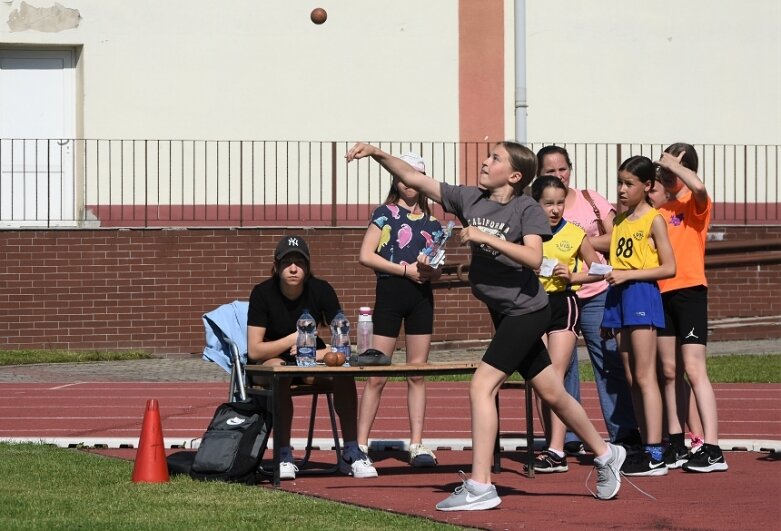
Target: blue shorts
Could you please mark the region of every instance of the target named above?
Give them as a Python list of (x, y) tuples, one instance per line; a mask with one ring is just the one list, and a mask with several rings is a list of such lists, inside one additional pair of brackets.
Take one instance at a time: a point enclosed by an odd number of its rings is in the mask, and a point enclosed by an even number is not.
[(665, 328), (665, 322), (661, 296), (656, 282), (640, 281), (631, 281), (617, 286), (610, 286), (607, 293), (602, 328), (616, 329), (634, 326), (653, 326), (657, 328)]

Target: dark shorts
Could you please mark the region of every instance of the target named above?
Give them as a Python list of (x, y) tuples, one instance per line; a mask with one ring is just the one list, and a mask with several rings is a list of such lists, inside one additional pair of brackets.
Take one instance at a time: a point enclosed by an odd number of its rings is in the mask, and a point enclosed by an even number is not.
[(666, 327), (658, 329), (657, 335), (661, 337), (676, 337), (683, 344), (697, 344), (706, 345), (708, 332), (708, 318), (707, 314), (708, 306), (707, 298), (708, 290), (706, 286), (701, 285), (671, 291), (662, 294), (662, 300), (666, 323)]
[(551, 320), (547, 330), (548, 333), (567, 331), (571, 332), (577, 336), (580, 332), (580, 311), (579, 302), (575, 292), (560, 292), (556, 293), (549, 293), (549, 302), (551, 310)]
[(375, 306), (373, 314), (373, 328), (374, 334), (387, 337), (398, 337), (403, 320), (406, 335), (425, 335), (432, 334), (433, 328), (434, 299), (430, 283), (418, 284), (401, 277), (382, 277), (377, 279)]
[(605, 311), (601, 327), (615, 329), (636, 326), (653, 326), (658, 329), (665, 327), (664, 313), (662, 306), (661, 296), (656, 282), (640, 281), (632, 281), (609, 287), (606, 298)]
[(526, 381), (532, 379), (551, 363), (548, 352), (542, 340), (542, 336), (546, 331), (550, 322), (550, 307), (546, 306), (542, 310), (529, 314), (518, 316), (507, 316), (491, 311), (491, 315), (496, 331), (481, 361), (509, 375), (517, 370)]

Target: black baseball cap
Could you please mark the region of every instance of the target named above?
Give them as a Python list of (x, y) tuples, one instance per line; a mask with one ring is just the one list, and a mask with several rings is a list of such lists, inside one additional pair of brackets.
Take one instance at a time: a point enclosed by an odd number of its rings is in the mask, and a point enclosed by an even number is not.
[(310, 259), (310, 255), (307, 243), (304, 239), (299, 236), (292, 235), (283, 237), (278, 243), (276, 248), (274, 257), (275, 261), (281, 261), (286, 256), (292, 253), (300, 253), (309, 263)]

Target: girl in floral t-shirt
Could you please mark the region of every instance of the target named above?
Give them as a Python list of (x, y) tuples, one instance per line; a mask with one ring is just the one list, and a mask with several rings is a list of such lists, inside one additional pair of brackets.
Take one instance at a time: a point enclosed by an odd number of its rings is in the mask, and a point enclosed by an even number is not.
[[(440, 271), (426, 266), (416, 260), (421, 251), (442, 237), (442, 227), (430, 213), (427, 198), (412, 188), (406, 186), (395, 177), (384, 204), (375, 209), (362, 243), (359, 260), (361, 264), (374, 270), (377, 276), (375, 308), (373, 316), (374, 336), (374, 348), (392, 357), (403, 320), (405, 327), (407, 363), (425, 363), (428, 357), (433, 327), (433, 294), (430, 281), (439, 277)], [(407, 378), (408, 390), (408, 408), (410, 423), (410, 464), (417, 467), (436, 466), (435, 454), (421, 443), (426, 404), (425, 382), (422, 377)], [(378, 410), (381, 395), (388, 378), (369, 377), (363, 392), (359, 411), (358, 442), (367, 449), (370, 431)], [(418, 155), (408, 154), (401, 157), (418, 170), (425, 173), (425, 163)]]

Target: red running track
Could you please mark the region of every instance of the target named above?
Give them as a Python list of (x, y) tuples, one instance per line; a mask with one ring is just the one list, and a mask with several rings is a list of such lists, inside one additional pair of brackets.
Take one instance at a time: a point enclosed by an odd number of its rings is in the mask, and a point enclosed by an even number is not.
[[(201, 436), (216, 406), (226, 399), (226, 383), (178, 383), (90, 382), (57, 385), (44, 383), (28, 384), (0, 383), (0, 438), (82, 438), (86, 441), (96, 439), (138, 439), (147, 399), (159, 400), (166, 445), (188, 446), (188, 442)], [(719, 408), (720, 438), (727, 446), (751, 450), (761, 449), (731, 444), (735, 441), (772, 441), (781, 446), (781, 384), (716, 384), (715, 389)], [(466, 382), (429, 382), (425, 436), (426, 440), (453, 439), (470, 439), (470, 415)], [(403, 382), (391, 382), (386, 387), (371, 439), (405, 441), (408, 437), (406, 387)], [(517, 432), (523, 427), (523, 395), (521, 391), (501, 391), (502, 430)], [(583, 404), (588, 414), (601, 433), (605, 433), (594, 384), (587, 383), (582, 386)], [(292, 438), (305, 438), (309, 409), (308, 398), (297, 398)], [(315, 437), (328, 438), (327, 415), (319, 414)], [(325, 402), (322, 398), (318, 410), (325, 413)], [(538, 423), (537, 434), (542, 433)]]
[[(470, 470), (470, 451), (438, 450), (439, 466), (432, 469), (414, 469), (407, 465), (404, 451), (372, 452), (380, 477), (362, 480), (340, 475), (303, 476), (281, 484), (284, 490), (375, 508), (421, 516), (452, 524), (487, 529), (601, 529), (612, 528), (671, 529), (777, 529), (781, 516), (779, 453), (731, 452), (726, 455), (730, 468), (727, 473), (693, 474), (677, 470), (662, 478), (634, 478), (632, 482), (655, 498), (647, 497), (625, 482), (616, 500), (601, 502), (590, 497), (585, 485), (591, 466), (591, 456), (571, 460), (568, 474), (538, 474), (534, 480), (522, 476), (519, 452), (505, 452), (502, 473), (492, 476), (503, 502), (496, 510), (473, 512), (438, 512), (433, 507), (458, 485), (457, 470)], [(201, 436), (216, 406), (226, 398), (225, 384), (159, 383), (100, 383), (58, 384), (0, 384), (0, 438), (71, 438), (82, 441), (128, 438), (136, 446), (147, 399), (159, 400), (166, 445), (181, 444)], [(722, 440), (747, 441), (764, 440), (778, 447), (781, 436), (781, 385), (716, 385)], [(468, 445), (470, 417), (466, 383), (430, 383), (426, 436), (428, 440), (464, 439)], [(388, 383), (372, 436), (376, 439), (405, 441), (407, 436), (406, 390), (403, 383)], [(502, 428), (521, 429), (522, 393), (513, 391), (502, 394)], [(583, 385), (584, 405), (591, 419), (602, 428), (594, 384)], [(309, 406), (298, 407), (292, 436), (302, 439)], [(136, 449), (92, 450), (94, 452), (134, 459)], [(333, 460), (332, 452), (315, 451), (313, 461)], [(327, 424), (322, 414), (317, 435), (325, 438)], [(594, 475), (588, 481), (593, 490)]]

